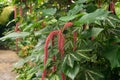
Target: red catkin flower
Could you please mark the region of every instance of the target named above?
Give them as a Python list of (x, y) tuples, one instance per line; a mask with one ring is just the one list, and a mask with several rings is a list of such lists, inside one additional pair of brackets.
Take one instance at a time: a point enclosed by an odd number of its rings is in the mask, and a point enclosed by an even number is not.
[(30, 13), (32, 13), (32, 3), (30, 3)]
[(23, 14), (22, 7), (22, 6), (20, 6), (20, 15), (22, 18), (22, 12)]
[(45, 69), (42, 74), (42, 80), (44, 80), (46, 75), (46, 69)]
[(112, 12), (114, 15), (115, 13), (115, 5), (113, 1), (111, 1), (109, 5), (109, 6), (108, 10)]
[(63, 28), (63, 30), (67, 29), (69, 27), (73, 26), (73, 23), (71, 22), (66, 22)]
[(92, 41), (95, 39), (93, 35), (91, 38)]
[[(55, 72), (56, 70), (56, 66), (54, 65), (52, 69), (52, 72)], [(52, 47), (54, 47), (54, 37), (53, 35), (52, 42)], [(52, 58), (53, 62), (54, 60), (55, 62), (56, 58), (55, 54)]]
[(17, 8), (15, 4), (14, 9), (14, 19), (16, 19), (17, 15)]
[(98, 0), (98, 8), (102, 7), (101, 6), (101, 0)]
[[(14, 9), (14, 19), (18, 18), (17, 17), (17, 6), (15, 4)], [(16, 23), (15, 32), (18, 32), (19, 31), (18, 27), (19, 23)], [(16, 50), (18, 53), (18, 37), (16, 40)]]
[[(48, 36), (45, 42), (44, 51), (44, 64), (45, 66), (48, 58), (48, 48), (50, 40), (54, 37), (53, 36), (58, 34), (58, 30), (54, 31), (52, 31)], [(44, 80), (44, 79), (46, 75), (46, 70), (44, 70), (44, 72), (42, 74), (42, 80)]]
[(61, 59), (63, 57), (64, 53), (64, 42), (65, 38), (64, 40), (64, 35), (63, 35), (61, 30), (60, 29), (58, 36), (58, 47), (59, 51), (61, 54)]
[(16, 23), (15, 32), (18, 32), (20, 30), (18, 29), (19, 23), (18, 22)]
[(77, 32), (74, 32), (73, 34), (74, 42), (74, 46), (73, 51), (76, 50), (76, 46), (77, 38)]
[(66, 74), (62, 73), (62, 80), (66, 80), (65, 75)]
[[(58, 47), (59, 51), (61, 54), (61, 59), (63, 57), (64, 53), (64, 42), (65, 38), (64, 40), (64, 34), (63, 36), (62, 30), (54, 30), (56, 31), (52, 31), (48, 36), (46, 39), (44, 49), (44, 64), (45, 66), (48, 58), (48, 46), (51, 39), (52, 39), (52, 46), (54, 46), (54, 36), (58, 35)], [(46, 71), (45, 69), (42, 75), (42, 80), (44, 80), (44, 79), (46, 75)], [(57, 70), (56, 69), (56, 66), (53, 66), (53, 71)], [(65, 80), (65, 77), (63, 73), (62, 76), (63, 79), (61, 80)], [(55, 57), (56, 56), (53, 56), (53, 60), (56, 60)]]
[(48, 57), (48, 47), (50, 40), (54, 37), (52, 36), (58, 35), (59, 31), (57, 30), (53, 31), (48, 35), (48, 36), (45, 42), (44, 51), (45, 56), (44, 59), (44, 63), (45, 65)]

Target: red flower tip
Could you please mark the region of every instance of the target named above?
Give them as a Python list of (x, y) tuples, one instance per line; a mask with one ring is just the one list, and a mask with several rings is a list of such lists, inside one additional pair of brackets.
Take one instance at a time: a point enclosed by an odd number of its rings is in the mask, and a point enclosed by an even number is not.
[(115, 13), (115, 5), (113, 1), (111, 1), (109, 5), (109, 9), (108, 10), (112, 12), (114, 15)]
[(95, 39), (93, 35), (91, 38), (92, 41)]
[(73, 23), (71, 22), (66, 22), (64, 26), (64, 29), (68, 29), (66, 28), (73, 26)]

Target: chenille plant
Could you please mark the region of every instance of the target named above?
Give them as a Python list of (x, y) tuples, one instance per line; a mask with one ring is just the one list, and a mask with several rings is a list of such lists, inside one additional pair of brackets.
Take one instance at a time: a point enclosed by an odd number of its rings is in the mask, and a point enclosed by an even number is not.
[[(33, 44), (32, 48), (28, 48), (28, 55), (15, 65), (15, 69), (14, 69), (19, 75), (16, 80), (119, 80), (120, 66), (120, 43), (120, 20), (117, 13), (116, 9), (116, 3), (118, 7), (119, 1), (120, 0), (64, 0), (31, 0), (31, 2), (23, 0), (24, 10), (27, 10), (31, 13), (23, 14), (24, 17), (24, 15), (26, 16), (17, 21), (22, 23), (17, 27), (21, 29), (21, 32), (17, 33), (12, 33), (0, 39), (2, 40), (8, 38), (22, 38), (20, 41), (24, 44), (26, 39), (28, 44)], [(17, 3), (17, 0), (14, 0), (15, 3)], [(18, 7), (21, 5), (17, 5)], [(33, 43), (34, 41), (35, 39), (35, 43)], [(30, 5), (32, 6), (27, 6)]]

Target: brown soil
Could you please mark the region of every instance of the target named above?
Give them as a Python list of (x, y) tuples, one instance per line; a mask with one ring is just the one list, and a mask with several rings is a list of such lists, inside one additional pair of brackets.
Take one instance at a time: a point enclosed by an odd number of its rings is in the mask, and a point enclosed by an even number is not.
[(19, 59), (19, 58), (15, 52), (8, 50), (0, 50), (0, 80), (15, 80), (16, 75), (17, 77), (16, 73), (12, 72), (13, 66), (13, 64), (17, 62)]

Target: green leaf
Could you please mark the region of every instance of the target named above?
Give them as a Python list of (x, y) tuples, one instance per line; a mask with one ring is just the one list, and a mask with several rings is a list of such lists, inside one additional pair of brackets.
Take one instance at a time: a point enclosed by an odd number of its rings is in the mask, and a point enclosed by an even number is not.
[(68, 15), (68, 16), (73, 15), (75, 15), (83, 9), (83, 5), (76, 5), (73, 9), (69, 10)]
[(23, 59), (18, 62), (14, 64), (14, 67), (17, 68), (21, 67), (25, 64), (25, 60)]
[(102, 30), (103, 32), (103, 28), (92, 28), (91, 32), (91, 36), (97, 37), (100, 33)]
[(22, 38), (27, 36), (31, 33), (27, 32), (14, 32), (12, 33), (11, 33), (1, 38), (0, 39), (0, 40), (4, 40), (10, 38)]
[(84, 52), (88, 52), (93, 50), (91, 49), (82, 49), (77, 51)]
[(24, 31), (30, 31), (31, 29), (35, 29), (33, 28), (37, 26), (39, 25), (41, 25), (39, 24), (43, 21), (41, 20), (35, 23), (32, 23), (26, 26), (25, 27), (23, 30)]
[(101, 28), (94, 28), (93, 26), (93, 28), (83, 32), (82, 35), (82, 37), (88, 37), (88, 38), (92, 36), (96, 37), (105, 29)]
[(65, 56), (62, 62), (62, 67), (64, 67), (66, 65), (67, 61), (67, 56)]
[(79, 65), (76, 63), (73, 68), (71, 68), (66, 66), (67, 68), (66, 67), (67, 71), (66, 69), (65, 74), (73, 80), (74, 80), (79, 71)]
[(72, 53), (71, 54), (70, 53), (71, 57), (77, 61), (79, 61), (80, 60), (78, 56), (76, 54)]
[(105, 77), (101, 74), (91, 70), (87, 70), (88, 72), (97, 76), (101, 78), (103, 78)]
[(109, 12), (105, 10), (99, 9), (97, 9), (97, 10), (91, 13), (85, 15), (80, 18), (77, 22), (77, 24), (89, 24), (95, 22), (97, 20), (102, 20), (106, 18), (108, 16)]
[(54, 15), (56, 13), (57, 9), (55, 8), (50, 8), (42, 10), (43, 14), (46, 15)]
[(74, 16), (70, 15), (72, 16), (67, 16), (59, 18), (59, 20), (67, 22), (68, 21), (75, 19), (77, 16), (78, 15), (72, 15)]
[(120, 18), (120, 2), (116, 2), (115, 7), (115, 11), (117, 16)]
[(78, 55), (84, 58), (89, 60), (91, 58), (89, 57), (85, 54), (78, 52), (77, 53)]
[(74, 64), (74, 61), (72, 57), (70, 56), (72, 55), (69, 55), (67, 56), (68, 60), (67, 62), (70, 67), (73, 68)]
[(50, 79), (51, 80), (60, 80), (60, 77), (59, 76), (55, 74), (56, 75), (52, 75)]
[(84, 3), (88, 1), (89, 0), (80, 0), (76, 1), (76, 3)]
[(111, 65), (112, 68), (119, 67), (120, 67), (120, 53), (119, 55), (120, 51), (120, 47), (116, 46), (111, 46), (113, 45), (110, 46), (109, 45), (106, 49), (103, 54), (105, 57), (106, 58), (110, 61)]

